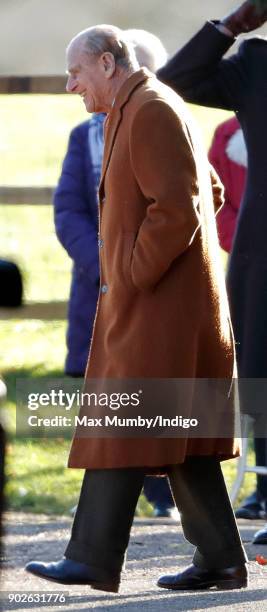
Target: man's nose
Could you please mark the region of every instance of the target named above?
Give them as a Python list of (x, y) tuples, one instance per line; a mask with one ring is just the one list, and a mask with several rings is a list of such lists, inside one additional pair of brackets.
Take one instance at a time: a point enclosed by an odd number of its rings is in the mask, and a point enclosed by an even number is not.
[(73, 77), (69, 76), (67, 80), (66, 87), (67, 94), (68, 93), (75, 93), (76, 87), (77, 89), (77, 84), (74, 80)]

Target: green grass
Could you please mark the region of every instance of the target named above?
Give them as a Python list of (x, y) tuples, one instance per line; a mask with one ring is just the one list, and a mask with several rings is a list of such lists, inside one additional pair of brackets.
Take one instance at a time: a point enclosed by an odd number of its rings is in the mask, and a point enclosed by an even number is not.
[(68, 295), (70, 279), (71, 261), (66, 253), (57, 240), (54, 230), (52, 206), (36, 206), (32, 205), (18, 206), (1, 205), (0, 209), (2, 233), (0, 257), (5, 257), (17, 262), (22, 269), (24, 280), (26, 301), (47, 301), (67, 299)]
[(0, 95), (1, 133), (0, 156), (1, 161), (0, 168), (0, 185), (55, 185), (59, 174), (61, 163), (66, 147), (69, 132), (75, 124), (88, 118), (80, 98), (64, 95)]
[[(61, 513), (67, 512), (77, 501), (83, 471), (66, 469), (69, 441), (63, 440), (20, 440), (14, 433), (15, 401), (15, 379), (48, 376), (62, 376), (65, 354), (65, 322), (59, 321), (48, 322), (25, 320), (0, 322), (0, 371), (8, 385), (8, 399), (2, 412), (9, 432), (7, 459), (7, 475), (6, 498), (10, 508), (34, 512)], [(1, 130), (0, 159), (0, 184), (27, 185), (52, 185), (56, 183), (70, 130), (76, 123), (87, 118), (79, 98), (64, 96), (0, 96)], [(0, 257), (9, 257), (19, 263), (24, 275), (26, 300), (46, 301), (67, 299), (69, 289), (71, 262), (58, 243), (54, 233), (52, 208), (45, 206), (8, 206), (2, 205), (0, 209), (1, 231), (1, 246)], [(201, 123), (205, 141), (208, 147), (215, 126), (230, 114), (224, 112), (192, 107), (193, 113)], [(224, 470), (228, 485), (233, 481), (236, 462), (225, 463)], [(138, 506), (138, 514), (151, 514), (151, 507), (141, 495)], [(253, 485), (254, 475), (248, 475), (240, 496), (247, 494)], [(254, 460), (251, 452), (250, 461)]]
[(14, 443), (10, 443), (8, 449), (8, 464), (6, 494), (11, 508), (18, 510), (22, 509), (34, 512), (65, 513), (76, 503), (82, 477), (82, 470), (66, 470), (66, 465), (69, 443), (64, 440), (47, 440), (43, 442), (36, 440), (18, 440)]

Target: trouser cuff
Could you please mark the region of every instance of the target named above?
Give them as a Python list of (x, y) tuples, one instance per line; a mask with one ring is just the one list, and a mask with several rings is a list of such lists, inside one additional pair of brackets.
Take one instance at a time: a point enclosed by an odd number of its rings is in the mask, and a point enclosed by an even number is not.
[(124, 561), (124, 557), (121, 563), (108, 563), (104, 560), (98, 561), (92, 558), (92, 553), (84, 546), (77, 542), (71, 540), (68, 545), (65, 552), (65, 557), (74, 561), (88, 565), (91, 577), (96, 580), (102, 581), (111, 580), (120, 580), (120, 575)]
[(225, 569), (230, 567), (241, 566), (245, 564), (248, 560), (246, 553), (243, 546), (231, 549), (224, 549), (215, 551), (212, 555), (208, 554), (203, 554), (197, 548), (194, 554), (193, 560), (193, 564), (197, 567), (204, 569), (213, 570), (218, 569)]

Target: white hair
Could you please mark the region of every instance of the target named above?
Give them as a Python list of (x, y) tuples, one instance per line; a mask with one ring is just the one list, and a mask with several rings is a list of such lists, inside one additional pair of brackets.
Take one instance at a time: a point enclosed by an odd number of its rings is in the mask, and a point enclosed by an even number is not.
[(116, 65), (128, 70), (129, 69), (138, 69), (138, 62), (135, 55), (134, 44), (127, 37), (124, 32), (115, 26), (103, 24), (88, 28), (82, 31), (76, 36), (72, 40), (69, 46), (77, 42), (83, 43), (83, 50), (90, 55), (100, 56), (107, 51), (113, 55)]
[(140, 66), (144, 66), (153, 72), (155, 72), (166, 63), (168, 56), (166, 49), (159, 38), (153, 34), (147, 31), (139, 29), (129, 29), (124, 31), (126, 38), (133, 44), (137, 60)]

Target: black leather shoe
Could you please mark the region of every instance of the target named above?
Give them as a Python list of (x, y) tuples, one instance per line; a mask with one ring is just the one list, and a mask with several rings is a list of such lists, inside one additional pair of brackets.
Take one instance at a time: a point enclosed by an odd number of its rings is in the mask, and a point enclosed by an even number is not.
[(214, 587), (223, 590), (244, 588), (248, 586), (248, 573), (246, 565), (218, 570), (208, 570), (199, 568), (194, 565), (190, 565), (187, 569), (182, 572), (175, 575), (169, 575), (163, 576), (158, 580), (157, 585), (162, 588), (177, 590), (189, 590), (208, 589)]
[(261, 530), (257, 531), (255, 535), (252, 543), (255, 544), (267, 544), (267, 523)]
[(235, 512), (236, 518), (240, 518), (254, 520), (261, 519), (264, 515), (264, 508), (263, 504), (264, 500), (257, 490), (244, 500), (242, 504)]
[(95, 589), (113, 592), (118, 592), (119, 588), (119, 579), (113, 579), (102, 581), (97, 580), (91, 577), (89, 567), (85, 564), (68, 559), (64, 558), (57, 562), (46, 563), (38, 562), (31, 562), (26, 565), (25, 570), (39, 577), (47, 580), (69, 585), (73, 584), (80, 585), (88, 585)]

